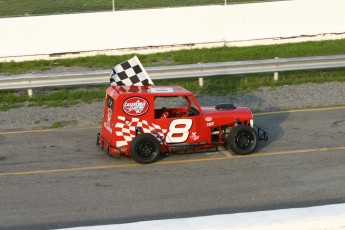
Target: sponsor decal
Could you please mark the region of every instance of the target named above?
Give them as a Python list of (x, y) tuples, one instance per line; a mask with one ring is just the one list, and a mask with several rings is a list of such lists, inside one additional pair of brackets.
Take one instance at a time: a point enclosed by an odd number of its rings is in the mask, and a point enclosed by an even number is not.
[(150, 88), (148, 91), (151, 93), (170, 93), (174, 92), (174, 89), (170, 87), (153, 87), (155, 88)]
[(112, 110), (110, 109), (108, 109), (107, 120), (108, 121), (104, 122), (104, 126), (109, 133), (112, 134), (111, 122), (112, 114)]
[(209, 126), (207, 127), (214, 126), (214, 122), (209, 122), (205, 125)]
[(197, 137), (196, 132), (192, 132), (192, 134), (190, 138), (191, 139), (195, 141), (199, 139), (200, 136), (198, 136)]
[(207, 117), (206, 116), (205, 121), (209, 122), (212, 121), (212, 117)]
[(124, 101), (123, 106), (123, 111), (127, 114), (133, 116), (139, 116), (144, 114), (148, 111), (149, 107), (149, 103), (144, 98), (138, 97), (131, 97)]

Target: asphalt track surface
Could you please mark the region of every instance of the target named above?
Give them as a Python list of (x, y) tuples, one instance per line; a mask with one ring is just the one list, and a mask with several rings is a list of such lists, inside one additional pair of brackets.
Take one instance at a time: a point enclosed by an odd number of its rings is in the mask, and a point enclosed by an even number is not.
[(257, 153), (245, 157), (235, 156), (224, 150), (218, 152), (213, 150), (196, 153), (187, 153), (163, 157), (159, 162), (149, 165), (139, 165), (129, 158), (114, 159), (105, 155), (95, 146), (96, 136), (100, 127), (0, 133), (0, 229), (49, 229), (79, 226), (114, 224), (148, 220), (166, 219), (267, 210), (341, 203), (345, 202), (345, 107), (337, 108), (259, 114), (255, 115), (255, 122), (269, 133), (270, 141), (260, 142)]

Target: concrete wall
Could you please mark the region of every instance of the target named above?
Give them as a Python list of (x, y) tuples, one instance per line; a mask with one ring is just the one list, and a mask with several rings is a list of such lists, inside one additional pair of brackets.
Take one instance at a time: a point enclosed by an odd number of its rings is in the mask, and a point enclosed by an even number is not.
[(233, 45), (250, 44), (259, 44), (263, 41), (281, 41), (286, 42), (293, 38), (310, 38), (316, 36), (328, 39), (329, 35), (337, 37), (344, 37), (345, 31), (345, 0), (295, 0), (291, 1), (258, 3), (239, 5), (221, 6), (190, 7), (163, 9), (124, 11), (104, 13), (46, 16), (0, 19), (0, 61), (37, 59), (46, 58), (66, 57), (70, 54), (81, 55), (90, 55), (110, 52), (114, 54), (119, 54), (123, 51), (133, 52), (139, 49), (154, 52), (162, 50), (162, 47), (199, 47), (228, 44)]

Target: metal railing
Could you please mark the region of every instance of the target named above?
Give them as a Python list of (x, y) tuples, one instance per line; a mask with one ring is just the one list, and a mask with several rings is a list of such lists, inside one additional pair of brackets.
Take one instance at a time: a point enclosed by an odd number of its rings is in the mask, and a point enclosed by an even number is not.
[[(335, 55), (331, 56), (318, 56), (310, 57), (288, 58), (245, 61), (210, 63), (204, 63), (185, 65), (151, 67), (145, 68), (152, 80), (198, 77), (201, 79), (199, 81), (202, 85), (202, 77), (227, 75), (238, 74), (256, 73), (273, 72), (275, 80), (278, 80), (278, 72), (284, 71), (303, 70), (315, 69), (336, 68), (345, 67), (345, 55)], [(12, 76), (0, 76), (0, 90), (13, 89), (29, 89), (29, 95), (32, 88), (44, 87), (67, 86), (110, 83), (110, 70), (74, 72), (74, 73), (27, 74)]]

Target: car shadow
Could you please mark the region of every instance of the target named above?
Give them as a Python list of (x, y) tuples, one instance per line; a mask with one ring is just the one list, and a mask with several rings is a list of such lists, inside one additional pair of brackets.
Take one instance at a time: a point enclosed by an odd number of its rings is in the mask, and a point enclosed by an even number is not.
[(268, 141), (260, 141), (256, 150), (258, 152), (264, 149), (268, 146), (275, 141), (280, 139), (284, 135), (284, 131), (281, 124), (289, 117), (289, 113), (282, 111), (279, 106), (272, 106), (263, 98), (253, 93), (239, 95), (208, 97), (210, 96), (198, 96), (197, 98), (201, 106), (214, 106), (221, 103), (229, 103), (233, 104), (237, 107), (247, 107), (251, 109), (254, 115), (254, 124), (262, 129), (267, 132), (268, 136)]
[(289, 112), (283, 112), (279, 113), (260, 113), (254, 114), (254, 121), (256, 125), (266, 131), (268, 135), (268, 140), (266, 141), (260, 141), (256, 151), (260, 151), (268, 146), (272, 143), (278, 140), (284, 135), (284, 131), (281, 125), (289, 116)]

